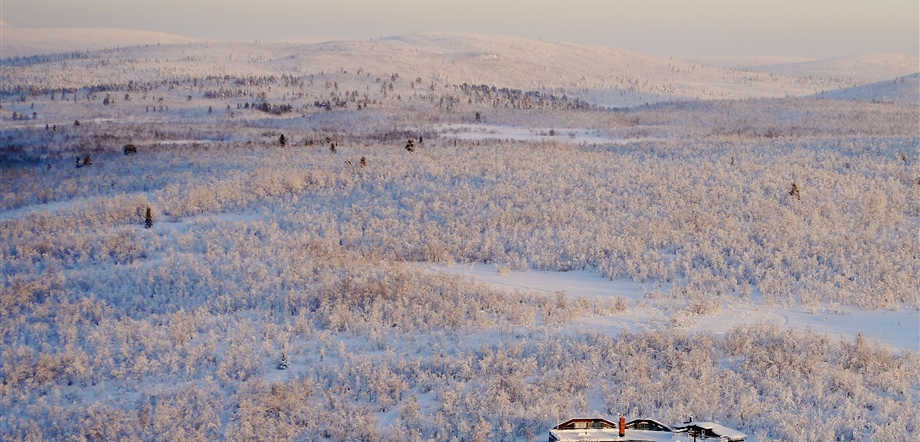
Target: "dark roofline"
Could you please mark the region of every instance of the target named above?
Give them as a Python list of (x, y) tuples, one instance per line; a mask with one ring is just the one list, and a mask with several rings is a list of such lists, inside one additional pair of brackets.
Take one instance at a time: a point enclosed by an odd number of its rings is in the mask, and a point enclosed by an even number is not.
[(617, 428), (617, 424), (607, 419), (603, 418), (572, 418), (559, 424), (552, 429), (558, 430), (562, 429), (560, 427), (566, 426), (575, 422), (589, 422), (587, 423), (601, 422), (606, 424), (610, 426), (610, 428)]
[[(634, 429), (636, 423), (644, 422), (648, 422), (653, 423), (665, 429), (663, 430), (657, 430), (657, 431), (662, 431), (673, 432), (674, 430), (670, 427), (656, 420), (647, 418), (640, 418), (632, 420), (626, 423), (626, 429)], [(649, 431), (656, 431), (656, 430), (648, 430)]]

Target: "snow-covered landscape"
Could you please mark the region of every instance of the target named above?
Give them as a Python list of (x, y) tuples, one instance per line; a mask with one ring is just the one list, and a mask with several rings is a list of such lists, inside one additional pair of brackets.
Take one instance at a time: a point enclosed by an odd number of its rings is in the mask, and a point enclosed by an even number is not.
[(3, 270), (0, 305), (0, 440), (330, 440), (537, 441), (567, 418), (653, 418), (672, 426), (691, 420), (718, 423), (747, 434), (747, 440), (917, 440), (920, 432), (920, 58), (886, 53), (812, 60), (799, 57), (669, 57), (644, 55), (610, 47), (482, 34), (426, 33), (323, 43), (217, 42), (152, 32), (62, 30), (46, 33), (3, 26), (0, 95), (0, 264)]
[(629, 279), (610, 280), (594, 272), (584, 270), (564, 272), (529, 270), (514, 272), (504, 271), (500, 265), (475, 263), (463, 265), (425, 265), (425, 269), (435, 272), (456, 275), (479, 282), (484, 282), (507, 291), (531, 291), (549, 296), (563, 294), (570, 300), (586, 300), (610, 303), (620, 300), (635, 307), (616, 313), (573, 321), (574, 325), (584, 324), (584, 329), (597, 329), (615, 335), (620, 331), (637, 332), (647, 329), (674, 328), (723, 334), (737, 327), (761, 324), (775, 324), (784, 329), (812, 330), (838, 338), (855, 339), (859, 334), (897, 349), (912, 350), (920, 348), (920, 317), (915, 309), (886, 309), (868, 310), (828, 303), (808, 307), (792, 305), (767, 307), (755, 296), (749, 300), (733, 300), (703, 315), (693, 314), (691, 302), (665, 298), (661, 285), (637, 283)]

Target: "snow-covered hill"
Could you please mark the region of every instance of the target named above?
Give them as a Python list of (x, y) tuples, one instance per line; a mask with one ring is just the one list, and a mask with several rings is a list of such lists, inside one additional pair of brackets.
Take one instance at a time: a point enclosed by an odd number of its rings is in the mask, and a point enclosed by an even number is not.
[(421, 79), (424, 84), (482, 84), (528, 90), (551, 90), (604, 106), (628, 106), (667, 101), (800, 96), (861, 84), (851, 79), (804, 78), (715, 67), (680, 59), (645, 56), (614, 48), (491, 35), (434, 33), (406, 35), (367, 41), (341, 41), (313, 44), (260, 43), (202, 43), (135, 47), (99, 54), (91, 59), (71, 61), (78, 71), (65, 71), (50, 63), (5, 66), (3, 73), (10, 83), (45, 89), (78, 88), (104, 84), (170, 80), (190, 77), (235, 75), (258, 76), (276, 75), (337, 74), (364, 72), (388, 76), (396, 72), (404, 79)]
[(749, 56), (707, 56), (689, 56), (679, 57), (689, 60), (717, 67), (743, 69), (750, 66), (762, 66), (803, 62), (815, 60), (802, 57), (753, 55)]
[(315, 44), (259, 43), (207, 43), (143, 46), (99, 54), (91, 59), (68, 62), (78, 69), (67, 71), (49, 63), (5, 66), (2, 74), (12, 83), (47, 89), (76, 88), (102, 84), (171, 80), (200, 76), (246, 75), (250, 76), (364, 73), (389, 76), (397, 72), (404, 79), (421, 79), (424, 84), (482, 84), (528, 90), (552, 90), (560, 95), (578, 96), (594, 104), (606, 106), (629, 106), (668, 101), (798, 96), (862, 84), (861, 80), (842, 78), (807, 78), (716, 67), (680, 59), (645, 56), (616, 48), (534, 40), (497, 35), (430, 33), (405, 35), (367, 41), (340, 41)]
[(850, 78), (865, 82), (875, 82), (887, 80), (911, 74), (920, 71), (920, 58), (894, 54), (871, 54), (867, 55), (846, 57), (830, 59), (766, 65), (745, 68), (748, 70), (801, 77), (828, 78)]
[(31, 28), (20, 28), (11, 26), (4, 23), (2, 27), (2, 53), (0, 59), (6, 59), (14, 57), (27, 57), (37, 55), (78, 51), (91, 51), (126, 46), (166, 44), (189, 43), (197, 40), (193, 38), (178, 35), (159, 32), (124, 29), (70, 28), (53, 29)]
[(856, 100), (870, 102), (898, 102), (902, 104), (916, 106), (920, 105), (920, 73), (909, 75), (891, 80), (873, 83), (866, 85), (824, 92), (814, 96), (828, 99), (839, 100)]
[(747, 62), (785, 61), (781, 63), (740, 69), (713, 59), (699, 61), (642, 55), (615, 48), (492, 35), (445, 33), (412, 34), (365, 41), (337, 41), (313, 44), (269, 43), (204, 43), (182, 36), (151, 32), (113, 29), (25, 29), (3, 26), (3, 58), (33, 54), (119, 47), (128, 49), (101, 54), (83, 62), (75, 61), (78, 72), (49, 69), (50, 63), (4, 66), (3, 76), (12, 83), (51, 89), (84, 87), (92, 85), (228, 74), (257, 76), (370, 72), (376, 75), (397, 73), (408, 79), (421, 78), (425, 84), (481, 84), (525, 90), (554, 90), (603, 106), (629, 106), (668, 101), (804, 96), (894, 78), (918, 71), (918, 58), (885, 54), (788, 63), (789, 57), (749, 58)]

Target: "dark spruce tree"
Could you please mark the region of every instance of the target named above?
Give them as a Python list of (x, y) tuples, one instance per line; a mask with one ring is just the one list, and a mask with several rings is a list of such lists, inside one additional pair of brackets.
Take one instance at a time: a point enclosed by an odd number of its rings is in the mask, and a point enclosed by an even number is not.
[(152, 210), (149, 206), (146, 208), (145, 219), (145, 228), (148, 229), (152, 228), (153, 224)]

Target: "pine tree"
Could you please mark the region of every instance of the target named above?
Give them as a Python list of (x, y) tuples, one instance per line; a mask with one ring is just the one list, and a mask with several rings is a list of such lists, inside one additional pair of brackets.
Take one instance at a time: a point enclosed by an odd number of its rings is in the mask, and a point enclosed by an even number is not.
[(148, 229), (152, 228), (153, 224), (152, 211), (149, 205), (146, 209), (145, 220), (145, 228)]

